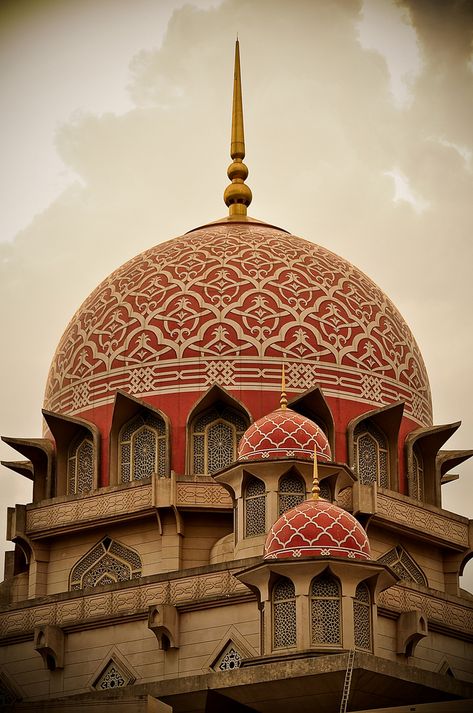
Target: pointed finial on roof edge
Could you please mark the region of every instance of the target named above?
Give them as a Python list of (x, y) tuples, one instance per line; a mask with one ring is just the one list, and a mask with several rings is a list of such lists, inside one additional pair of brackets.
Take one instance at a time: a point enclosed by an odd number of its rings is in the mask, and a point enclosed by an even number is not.
[(283, 410), (287, 408), (287, 397), (285, 389), (286, 388), (285, 383), (285, 366), (283, 363), (282, 367), (281, 382), (281, 387), (280, 408)]
[(312, 491), (312, 500), (319, 500), (320, 489), (318, 475), (317, 452), (316, 446), (314, 443), (314, 451), (313, 474), (313, 483), (311, 493)]
[(229, 209), (229, 216), (237, 215), (246, 216), (248, 207), (252, 200), (252, 194), (250, 189), (244, 182), (248, 175), (248, 169), (243, 162), (245, 155), (245, 149), (242, 100), (239, 41), (237, 36), (235, 48), (234, 80), (233, 91), (232, 127), (231, 136), (231, 149), (230, 153), (233, 160), (226, 173), (232, 182), (224, 191), (224, 200)]

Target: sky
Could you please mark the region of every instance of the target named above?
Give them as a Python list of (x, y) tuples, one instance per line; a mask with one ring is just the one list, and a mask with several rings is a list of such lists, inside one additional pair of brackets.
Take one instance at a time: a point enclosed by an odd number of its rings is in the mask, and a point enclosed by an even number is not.
[[(241, 46), (248, 180), (254, 196), (250, 214), (327, 247), (360, 267), (390, 296), (410, 326), (421, 348), (431, 381), (435, 423), (464, 422), (445, 448), (473, 448), (472, 304), (473, 217), (473, 3), (460, 0), (291, 0), (114, 0), (4, 0), (0, 4), (0, 93), (2, 100), (0, 143), (0, 277), (1, 373), (0, 433), (20, 437), (42, 435), (41, 409), (47, 373), (57, 342), (75, 310), (103, 277), (140, 251), (226, 214), (222, 194), (228, 180), (233, 48), (237, 32)], [(456, 469), (461, 479), (443, 487), (443, 507), (473, 518), (473, 460)], [(4, 532), (5, 507), (31, 500), (31, 483), (2, 468), (0, 494), (0, 532)], [(0, 455), (4, 461), (22, 458), (2, 443)], [(473, 591), (473, 562), (467, 566), (463, 585)]]

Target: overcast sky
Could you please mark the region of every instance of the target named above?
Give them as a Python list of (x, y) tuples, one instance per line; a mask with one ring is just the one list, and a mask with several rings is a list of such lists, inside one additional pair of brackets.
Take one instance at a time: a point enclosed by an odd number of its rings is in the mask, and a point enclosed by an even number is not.
[[(57, 343), (71, 315), (99, 281), (127, 259), (146, 248), (227, 213), (221, 197), (227, 182), (234, 38), (238, 31), (241, 43), (248, 179), (254, 198), (250, 214), (323, 245), (350, 260), (373, 278), (397, 305), (418, 340), (431, 378), (435, 423), (464, 422), (446, 448), (473, 448), (472, 304), (473, 202), (473, 5), (470, 1), (392, 0), (196, 0), (191, 3), (165, 0), (5, 0), (0, 5), (1, 184), (0, 237), (1, 400), (0, 433), (20, 437), (41, 435), (41, 407), (48, 368)], [(458, 469), (460, 481), (444, 486), (444, 507), (473, 517), (471, 461)], [(2, 530), (6, 506), (31, 500), (31, 486), (21, 477), (2, 468), (0, 505)], [(473, 591), (473, 564), (469, 565), (463, 584)], [(19, 456), (2, 444), (1, 458), (15, 461)]]

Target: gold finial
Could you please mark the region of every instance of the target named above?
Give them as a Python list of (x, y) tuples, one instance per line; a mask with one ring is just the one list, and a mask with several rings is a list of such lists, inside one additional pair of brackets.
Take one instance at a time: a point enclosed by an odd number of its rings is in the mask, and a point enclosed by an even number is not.
[(318, 500), (319, 498), (320, 489), (318, 475), (317, 452), (316, 447), (314, 443), (314, 451), (313, 474), (312, 497), (313, 500)]
[(287, 405), (287, 398), (285, 388), (285, 366), (283, 363), (282, 367), (281, 382), (281, 388), (280, 407), (282, 410), (286, 409)]
[(248, 175), (248, 167), (242, 162), (245, 155), (245, 149), (242, 100), (239, 46), (239, 41), (237, 37), (235, 48), (234, 80), (231, 143), (231, 157), (233, 161), (226, 172), (232, 183), (226, 187), (224, 194), (224, 200), (229, 209), (229, 216), (246, 216), (248, 207), (252, 200), (252, 194), (250, 189), (244, 182)]

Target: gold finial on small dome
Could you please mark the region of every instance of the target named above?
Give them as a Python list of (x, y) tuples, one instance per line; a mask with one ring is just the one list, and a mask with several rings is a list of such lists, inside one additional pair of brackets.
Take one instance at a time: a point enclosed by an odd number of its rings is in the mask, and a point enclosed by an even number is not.
[(282, 367), (281, 382), (281, 388), (280, 407), (282, 410), (286, 409), (287, 405), (287, 398), (285, 388), (285, 366), (283, 363)]
[(312, 491), (312, 500), (319, 500), (320, 489), (318, 475), (317, 452), (316, 446), (314, 443), (314, 451), (313, 474), (313, 483), (311, 493)]
[(232, 127), (231, 138), (231, 149), (230, 153), (233, 160), (226, 173), (232, 182), (224, 191), (224, 200), (229, 209), (229, 216), (246, 216), (248, 207), (252, 200), (252, 194), (250, 189), (244, 182), (248, 175), (248, 167), (242, 162), (245, 155), (245, 150), (242, 101), (239, 42), (237, 36), (235, 48), (234, 82), (233, 93)]

